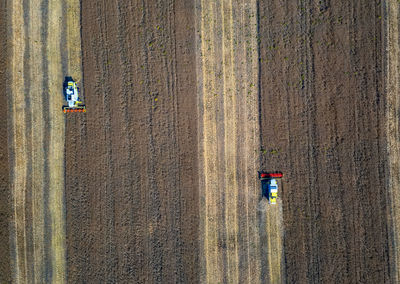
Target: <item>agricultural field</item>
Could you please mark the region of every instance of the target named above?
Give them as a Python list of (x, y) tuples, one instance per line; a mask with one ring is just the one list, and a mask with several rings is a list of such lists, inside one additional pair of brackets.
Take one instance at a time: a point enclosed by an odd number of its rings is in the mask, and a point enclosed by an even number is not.
[[(109, 0), (0, 0), (0, 103), (4, 106), (1, 114), (0, 175), (0, 283), (364, 283), (398, 283), (400, 206), (399, 123), (399, 2), (395, 1), (268, 0), (264, 1), (162, 0), (147, 1)], [(87, 113), (63, 113), (63, 82), (68, 75), (78, 82)], [(262, 194), (258, 171), (280, 171), (285, 174), (279, 182), (278, 201), (272, 206)]]

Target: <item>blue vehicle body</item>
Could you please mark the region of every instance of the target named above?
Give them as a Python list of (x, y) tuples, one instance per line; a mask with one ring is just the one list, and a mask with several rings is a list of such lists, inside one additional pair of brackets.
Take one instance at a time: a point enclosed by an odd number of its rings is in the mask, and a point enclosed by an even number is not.
[(262, 193), (268, 200), (269, 204), (276, 204), (277, 197), (278, 191), (278, 184), (276, 179), (263, 179), (265, 180), (261, 180), (262, 186)]

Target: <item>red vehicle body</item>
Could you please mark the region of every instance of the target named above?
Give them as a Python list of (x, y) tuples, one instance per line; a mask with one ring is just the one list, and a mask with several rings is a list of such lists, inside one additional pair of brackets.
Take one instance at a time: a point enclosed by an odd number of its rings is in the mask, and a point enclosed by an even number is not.
[(268, 179), (281, 178), (283, 177), (283, 173), (279, 172), (273, 173), (267, 173), (261, 172), (260, 175), (260, 179)]

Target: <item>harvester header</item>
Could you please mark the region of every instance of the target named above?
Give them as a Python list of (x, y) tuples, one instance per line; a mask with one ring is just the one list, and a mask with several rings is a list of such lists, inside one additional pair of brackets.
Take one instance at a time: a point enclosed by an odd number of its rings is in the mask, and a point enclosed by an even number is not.
[(283, 173), (279, 172), (270, 173), (262, 172), (260, 174), (260, 179), (272, 179), (281, 178), (283, 177)]

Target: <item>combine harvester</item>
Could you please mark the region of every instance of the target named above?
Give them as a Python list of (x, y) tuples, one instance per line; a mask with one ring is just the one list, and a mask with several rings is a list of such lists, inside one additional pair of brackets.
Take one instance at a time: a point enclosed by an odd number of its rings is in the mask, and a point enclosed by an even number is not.
[(283, 177), (283, 174), (280, 172), (273, 173), (259, 172), (259, 179), (261, 180), (262, 186), (262, 190), (263, 196), (265, 196), (268, 200), (270, 205), (271, 204), (276, 204), (276, 202), (278, 191), (278, 186), (277, 179)]
[(71, 112), (86, 112), (86, 106), (80, 101), (79, 94), (79, 89), (76, 82), (70, 77), (66, 77), (63, 87), (63, 90), (65, 98), (68, 104), (68, 106), (63, 106), (62, 108), (64, 113)]

